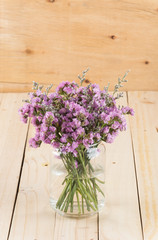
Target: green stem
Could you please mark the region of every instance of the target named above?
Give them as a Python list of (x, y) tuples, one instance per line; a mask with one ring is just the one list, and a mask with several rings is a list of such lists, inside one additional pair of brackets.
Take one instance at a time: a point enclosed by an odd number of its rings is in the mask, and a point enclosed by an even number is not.
[(82, 195), (82, 212), (84, 215), (84, 199)]
[(87, 155), (85, 148), (81, 148), (78, 152), (78, 156), (79, 158), (77, 160), (79, 164), (79, 168), (76, 168), (75, 163), (75, 159), (76, 159), (71, 153), (67, 154), (69, 155), (63, 156), (63, 162), (66, 169), (68, 173), (64, 180), (62, 184), (66, 184), (56, 204), (56, 207), (62, 211), (67, 212), (70, 205), (70, 212), (72, 213), (74, 209), (74, 196), (76, 195), (78, 211), (78, 214), (84, 213), (84, 203), (86, 204), (87, 210), (88, 211), (92, 210), (97, 211), (98, 209), (98, 204), (97, 191), (103, 194), (101, 195), (105, 195), (104, 194), (96, 182), (97, 181), (101, 183), (105, 183), (104, 182), (95, 177), (91, 178), (91, 173), (95, 171), (94, 170)]
[(70, 208), (70, 212), (73, 212), (73, 201), (76, 189), (76, 183), (75, 183), (73, 192), (72, 193), (71, 204)]
[(57, 205), (55, 206), (60, 208), (61, 204), (62, 204), (63, 200), (66, 196), (67, 194), (67, 190), (69, 186), (69, 181), (67, 181), (66, 185), (63, 190), (56, 204)]
[(81, 214), (80, 201), (79, 200), (78, 191), (76, 189), (76, 194), (78, 206), (78, 213)]

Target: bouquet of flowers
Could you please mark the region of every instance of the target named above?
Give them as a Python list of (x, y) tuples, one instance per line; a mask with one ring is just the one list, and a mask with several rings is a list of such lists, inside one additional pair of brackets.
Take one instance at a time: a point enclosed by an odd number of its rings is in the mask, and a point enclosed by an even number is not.
[(49, 144), (59, 152), (65, 168), (68, 173), (63, 182), (63, 189), (56, 203), (56, 208), (62, 211), (67, 212), (69, 208), (72, 213), (73, 209), (74, 198), (76, 198), (79, 214), (84, 213), (84, 202), (88, 211), (98, 211), (98, 192), (104, 195), (104, 194), (98, 184), (103, 182), (96, 177), (92, 178), (89, 177), (94, 170), (88, 152), (92, 146), (98, 146), (101, 141), (108, 143), (112, 143), (119, 132), (126, 130), (126, 120), (124, 115), (128, 114), (133, 115), (134, 111), (130, 107), (118, 106), (116, 104), (117, 99), (122, 97), (122, 93), (118, 93), (119, 89), (126, 80), (127, 72), (122, 79), (118, 78), (118, 84), (115, 86), (113, 94), (109, 94), (107, 86), (102, 91), (97, 84), (90, 84), (84, 87), (82, 85), (85, 80), (85, 75), (88, 69), (83, 72), (82, 76), (77, 76), (80, 79), (81, 87), (75, 82), (63, 82), (57, 87), (55, 92), (50, 93), (51, 85), (42, 92), (42, 86), (35, 82), (33, 82), (33, 86), (34, 92), (29, 93), (29, 100), (25, 100), (25, 104), (19, 110), (21, 119), (25, 124), (30, 119), (35, 128), (35, 136), (29, 140), (30, 145), (34, 148), (40, 147), (42, 142)]

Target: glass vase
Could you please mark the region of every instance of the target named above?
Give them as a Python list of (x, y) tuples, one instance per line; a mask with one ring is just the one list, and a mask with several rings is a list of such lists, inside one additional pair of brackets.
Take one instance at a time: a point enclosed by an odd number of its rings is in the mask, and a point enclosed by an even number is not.
[(105, 146), (103, 143), (91, 145), (87, 150), (83, 147), (79, 150), (77, 156), (75, 156), (71, 153), (66, 154), (62, 154), (59, 150), (54, 150), (52, 158), (50, 160), (50, 199), (50, 204), (52, 208), (62, 216), (81, 217), (89, 216), (101, 211), (104, 206), (105, 198), (104, 190), (105, 180)]

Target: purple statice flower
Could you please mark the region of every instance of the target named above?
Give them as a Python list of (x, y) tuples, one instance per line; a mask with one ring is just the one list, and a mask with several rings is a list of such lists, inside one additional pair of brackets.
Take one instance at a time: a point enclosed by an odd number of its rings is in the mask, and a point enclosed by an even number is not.
[(19, 109), (19, 113), (22, 121), (25, 123), (27, 123), (28, 117), (32, 117), (33, 116), (34, 108), (30, 103), (25, 103), (24, 106)]
[[(52, 100), (56, 97), (58, 96), (56, 92), (52, 93), (49, 94), (49, 99)], [(46, 96), (46, 95), (45, 94), (45, 96)]]
[(33, 98), (31, 102), (32, 106), (34, 106), (34, 108), (37, 104), (41, 102), (41, 101), (40, 97), (37, 97)]
[(51, 144), (51, 141), (48, 136), (47, 138), (45, 138), (43, 142), (47, 144)]
[(53, 147), (58, 149), (60, 147), (60, 143), (55, 141), (54, 142), (53, 141), (51, 145), (53, 146)]
[(75, 140), (76, 141), (79, 136), (79, 134), (75, 131), (73, 132), (72, 132), (71, 136), (73, 140)]
[(87, 138), (84, 138), (83, 141), (83, 145), (86, 146), (84, 147), (88, 149), (89, 147), (89, 142)]
[(78, 164), (77, 160), (75, 160), (75, 164), (76, 170), (78, 168)]
[(123, 114), (129, 114), (133, 116), (134, 114), (134, 110), (131, 108), (127, 106), (126, 107), (122, 107), (121, 110)]
[(75, 94), (76, 92), (77, 84), (74, 82), (71, 83), (67, 81), (66, 82), (62, 82), (61, 85), (60, 83), (56, 90), (56, 92), (62, 95), (64, 95), (64, 93), (69, 94), (67, 95), (71, 94)]
[(74, 151), (76, 148), (77, 150), (77, 148), (79, 144), (78, 142), (73, 142), (71, 146), (71, 151)]
[(68, 153), (73, 153), (74, 156), (77, 157), (77, 150), (76, 150), (79, 144), (78, 142), (73, 142), (71, 145), (69, 142), (61, 148), (62, 153), (65, 153), (63, 154)]
[(38, 148), (40, 146), (41, 142), (40, 141), (36, 141), (35, 138), (31, 138), (29, 141), (30, 146), (34, 148)]
[(68, 135), (67, 134), (63, 134), (61, 138), (60, 137), (60, 141), (63, 143), (66, 143), (67, 141)]
[(127, 126), (126, 119), (122, 117), (122, 121), (119, 128), (121, 132), (122, 131), (125, 131)]
[(66, 117), (72, 119), (72, 115), (73, 116), (71, 112), (70, 112), (66, 114)]
[(59, 111), (60, 114), (65, 114), (67, 111), (67, 109), (65, 108), (61, 108)]
[(57, 128), (53, 126), (49, 126), (49, 130), (53, 133), (55, 133), (56, 129)]
[(114, 136), (113, 135), (109, 133), (107, 136), (106, 142), (108, 143), (112, 143), (114, 140)]
[(85, 126), (89, 125), (89, 120), (88, 122), (87, 118), (82, 122), (82, 126)]
[(60, 83), (56, 89), (56, 92), (59, 93), (60, 91), (61, 89), (62, 91), (64, 87), (69, 85), (70, 83), (67, 81)]
[(30, 92), (29, 95), (31, 101), (36, 95), (34, 92)]
[(70, 94), (74, 93), (74, 91), (71, 87), (67, 86), (69, 87), (64, 87), (63, 90), (65, 92), (68, 94)]
[(100, 85), (94, 84), (91, 85), (92, 91), (95, 97), (100, 98), (101, 92), (99, 86)]
[(41, 132), (45, 132), (48, 131), (49, 128), (47, 127), (45, 123), (44, 122), (41, 126)]
[(111, 126), (112, 129), (118, 129), (120, 127), (120, 123), (118, 121), (114, 121), (114, 122)]
[(40, 140), (44, 142), (44, 141), (46, 137), (45, 131), (41, 130), (40, 135)]
[(91, 146), (94, 142), (94, 135), (96, 135), (92, 132), (90, 132), (89, 137), (89, 141), (88, 141)]
[(26, 116), (21, 115), (21, 117), (20, 118), (22, 122), (26, 124), (28, 120), (28, 115)]
[(104, 123), (108, 123), (110, 120), (110, 115), (105, 113), (106, 112), (102, 112), (100, 115), (101, 120), (105, 121), (104, 122)]
[(97, 140), (100, 140), (101, 136), (100, 133), (95, 133), (94, 136)]
[(102, 129), (103, 134), (107, 134), (109, 132), (109, 128), (110, 127), (106, 126)]
[(91, 131), (89, 135), (90, 139), (93, 139), (94, 137), (94, 133), (92, 132)]
[(32, 119), (31, 123), (36, 127), (37, 127), (42, 124), (42, 117), (38, 116), (33, 116)]
[(78, 128), (81, 126), (81, 122), (76, 118), (72, 118), (74, 119), (72, 121), (75, 127)]
[(49, 138), (51, 142), (56, 136), (56, 135), (50, 132), (48, 136), (48, 140)]
[(76, 129), (76, 133), (77, 135), (81, 135), (85, 133), (85, 129), (82, 127), (80, 127)]
[(40, 92), (42, 91), (38, 89), (36, 92), (36, 95), (39, 96), (40, 96), (42, 92)]

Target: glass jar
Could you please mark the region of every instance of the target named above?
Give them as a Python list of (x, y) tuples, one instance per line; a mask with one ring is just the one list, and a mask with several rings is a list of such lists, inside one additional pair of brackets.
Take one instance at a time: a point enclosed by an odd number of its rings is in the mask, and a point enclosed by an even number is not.
[(50, 204), (53, 209), (61, 215), (68, 216), (76, 217), (87, 216), (92, 215), (102, 210), (104, 206), (105, 194), (104, 195), (105, 173), (105, 145), (102, 143), (91, 145), (87, 150), (82, 146), (76, 157), (71, 153), (65, 155), (56, 150), (53, 151), (53, 155), (50, 161), (50, 200)]

